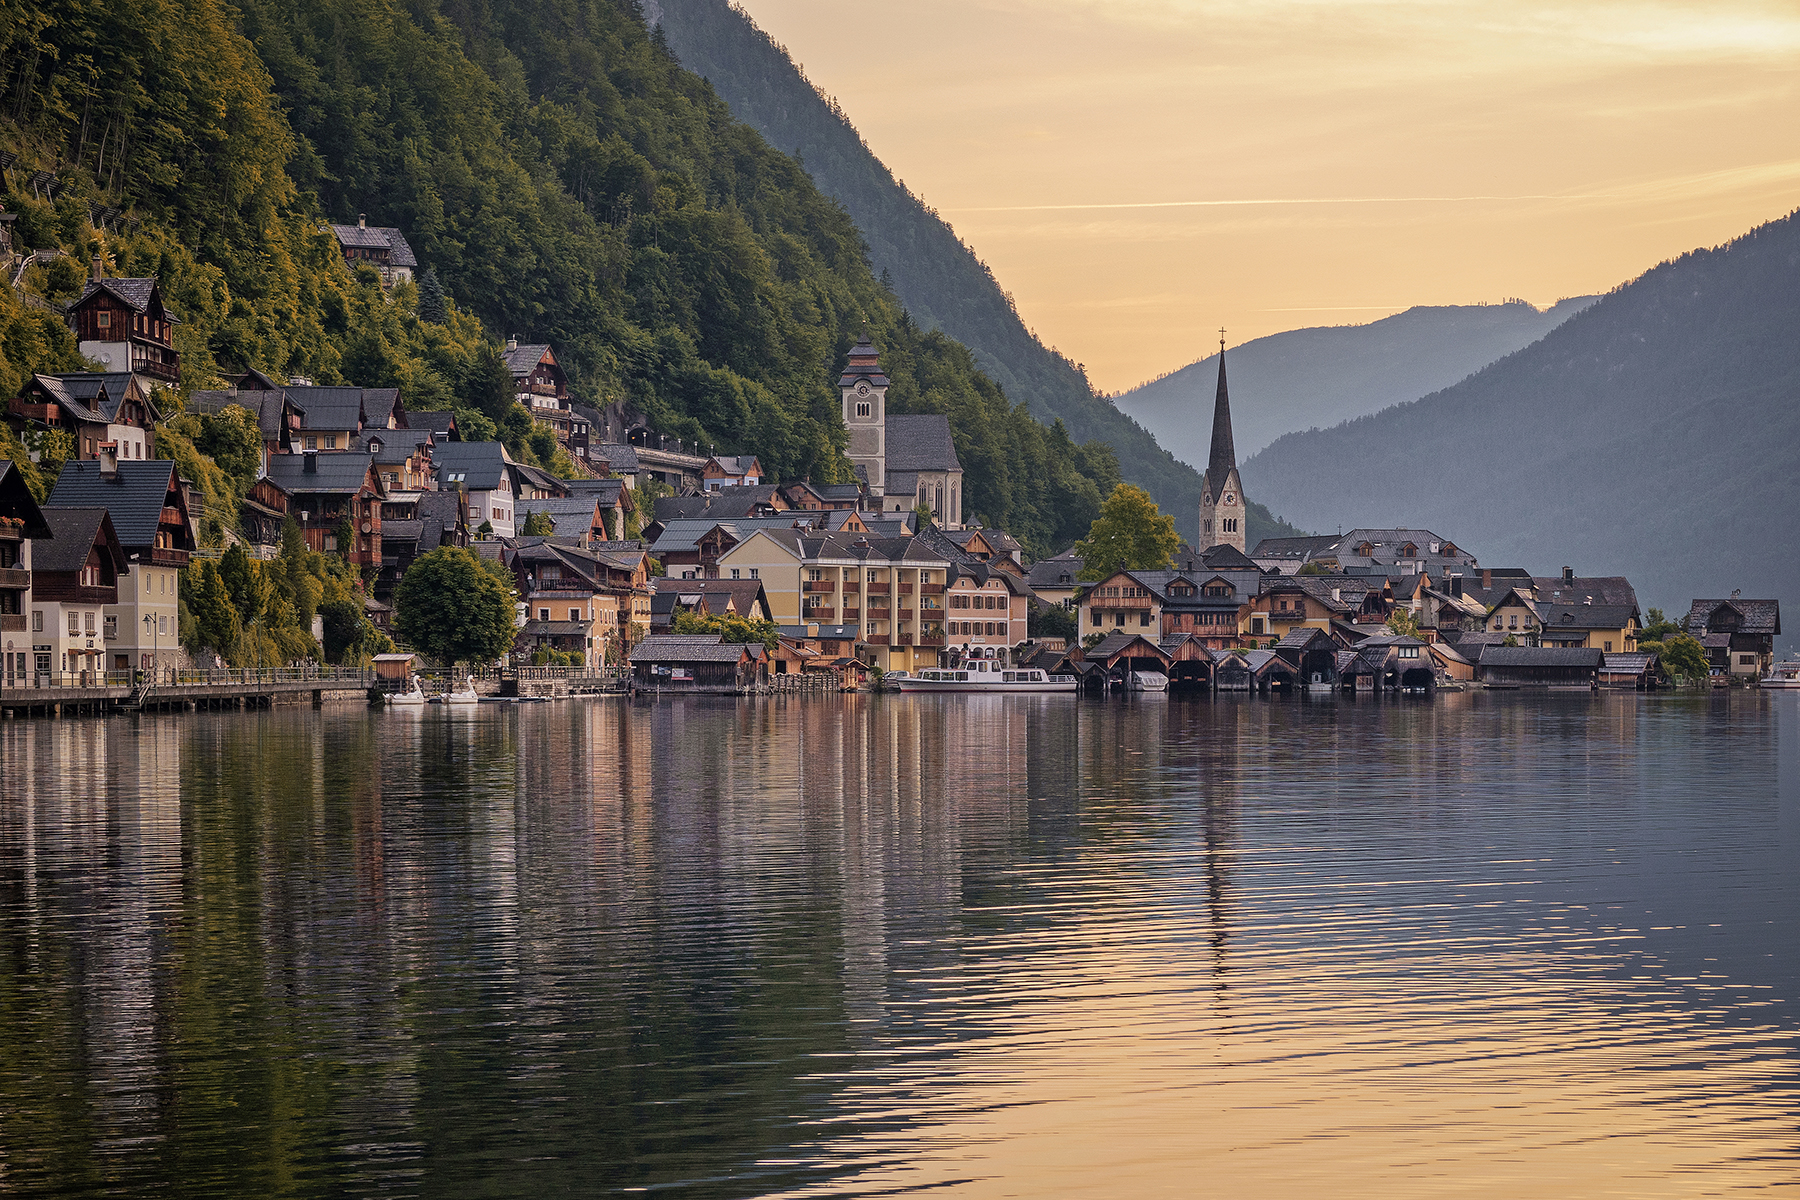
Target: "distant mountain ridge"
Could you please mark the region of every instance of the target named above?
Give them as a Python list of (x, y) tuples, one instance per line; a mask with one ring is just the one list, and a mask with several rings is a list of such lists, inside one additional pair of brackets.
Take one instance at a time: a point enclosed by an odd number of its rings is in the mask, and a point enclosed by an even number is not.
[[(1333, 425), (1438, 391), (1533, 342), (1597, 299), (1590, 296), (1563, 300), (1541, 311), (1519, 299), (1491, 305), (1421, 306), (1366, 324), (1301, 328), (1256, 339), (1229, 349), (1237, 446), (1251, 455), (1285, 433)], [(1212, 355), (1112, 398), (1115, 406), (1149, 430), (1176, 457), (1191, 464), (1205, 462), (1208, 451), (1205, 415), (1212, 400), (1218, 354)]]
[(1692, 251), (1616, 289), (1533, 343), (1446, 390), (1335, 427), (1285, 435), (1242, 465), (1249, 493), (1279, 496), (1299, 522), (1321, 528), (1360, 525), (1424, 526), (1454, 539), (1492, 566), (1524, 566), (1546, 575), (1568, 564), (1583, 576), (1627, 574), (1644, 604), (1684, 613), (1692, 596), (1794, 597), (1800, 590), (1793, 524), (1800, 511), (1800, 336), (1800, 214), (1789, 214), (1720, 247)]
[[(1094, 391), (1076, 364), (1044, 346), (1025, 326), (989, 269), (925, 203), (901, 185), (862, 140), (844, 112), (807, 80), (786, 52), (728, 0), (647, 0), (643, 10), (684, 66), (706, 78), (735, 115), (779, 149), (795, 154), (820, 187), (845, 207), (868, 243), (872, 264), (919, 324), (939, 328), (973, 350), (982, 369), (1042, 422), (1062, 421), (1075, 441), (1104, 440), (1116, 451), (1123, 477), (1150, 490), (1187, 538), (1196, 537), (1201, 476), (1158, 444), (1154, 436)], [(1252, 504), (1248, 519), (1251, 538), (1297, 532), (1276, 522), (1262, 505)]]

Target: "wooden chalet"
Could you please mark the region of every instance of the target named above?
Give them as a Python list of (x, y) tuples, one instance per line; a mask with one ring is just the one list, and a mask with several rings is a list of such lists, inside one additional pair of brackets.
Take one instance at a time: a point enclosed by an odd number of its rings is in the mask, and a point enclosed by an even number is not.
[[(249, 498), (272, 514), (295, 517), (308, 546), (315, 551), (342, 553), (353, 566), (379, 568), (382, 562), (382, 505), (387, 493), (375, 465), (366, 454), (302, 453), (271, 458), (268, 473), (252, 487)], [(339, 541), (347, 535), (348, 546)]]
[(107, 371), (128, 373), (145, 378), (147, 387), (157, 383), (174, 385), (180, 382), (180, 357), (172, 343), (172, 329), (178, 319), (164, 304), (156, 277), (144, 278), (105, 278), (92, 280), (68, 310), (68, 320), (82, 354), (98, 362)]

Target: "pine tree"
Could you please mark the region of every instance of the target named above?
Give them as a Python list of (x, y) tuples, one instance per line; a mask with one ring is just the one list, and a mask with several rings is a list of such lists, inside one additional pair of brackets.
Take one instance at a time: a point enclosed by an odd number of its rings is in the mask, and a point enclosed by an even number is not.
[(420, 320), (438, 324), (446, 324), (450, 315), (447, 294), (433, 267), (427, 267), (422, 274), (418, 286), (417, 314)]

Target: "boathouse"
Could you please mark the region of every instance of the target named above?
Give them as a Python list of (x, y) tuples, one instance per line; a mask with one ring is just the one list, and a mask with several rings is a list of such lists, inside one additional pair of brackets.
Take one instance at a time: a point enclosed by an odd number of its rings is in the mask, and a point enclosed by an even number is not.
[(766, 655), (761, 644), (724, 643), (718, 634), (701, 635), (653, 635), (645, 639), (629, 656), (634, 684), (638, 689), (697, 693), (734, 694), (749, 692), (766, 681)]
[(1595, 648), (1551, 648), (1495, 646), (1485, 649), (1476, 668), (1478, 681), (1490, 687), (1517, 688), (1590, 689), (1596, 687), (1605, 656), (1602, 650)]

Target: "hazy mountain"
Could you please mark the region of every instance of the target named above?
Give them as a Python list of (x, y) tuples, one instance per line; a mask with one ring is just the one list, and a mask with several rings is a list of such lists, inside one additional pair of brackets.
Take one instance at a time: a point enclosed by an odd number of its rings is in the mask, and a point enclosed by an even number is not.
[[(1158, 444), (1152, 435), (1093, 391), (1076, 364), (1045, 347), (1024, 325), (990, 270), (922, 200), (909, 193), (865, 144), (841, 108), (814, 88), (780, 46), (725, 0), (647, 0), (645, 13), (684, 65), (706, 78), (735, 114), (777, 148), (796, 155), (820, 187), (844, 206), (867, 240), (871, 262), (918, 323), (941, 329), (971, 349), (983, 370), (1044, 423), (1062, 420), (1075, 440), (1103, 439), (1116, 450), (1124, 478), (1147, 488), (1175, 517), (1184, 536), (1195, 537), (1201, 476)], [(1250, 506), (1249, 536), (1275, 535), (1278, 526), (1261, 505)]]
[[(1521, 300), (1491, 305), (1418, 307), (1368, 324), (1296, 329), (1260, 338), (1229, 350), (1236, 443), (1241, 453), (1253, 453), (1286, 432), (1332, 425), (1434, 392), (1459, 381), (1492, 362), (1537, 340), (1596, 298), (1566, 299), (1542, 311)], [(1115, 405), (1154, 434), (1161, 444), (1183, 461), (1204, 463), (1208, 454), (1209, 414), (1218, 371), (1215, 354), (1113, 398)]]
[(1684, 610), (1693, 596), (1800, 596), (1794, 528), (1800, 509), (1800, 219), (1793, 213), (1721, 247), (1693, 251), (1617, 289), (1533, 343), (1444, 391), (1327, 429), (1284, 435), (1242, 466), (1247, 491), (1280, 499), (1298, 522), (1321, 529), (1399, 525), (1428, 527), (1470, 548), (1488, 565), (1521, 565), (1546, 574), (1570, 564), (1582, 575), (1628, 574), (1643, 604)]

